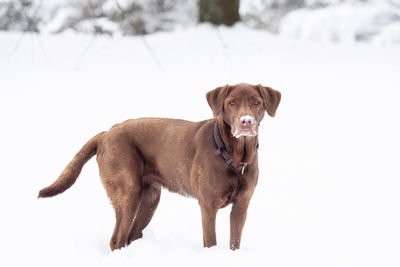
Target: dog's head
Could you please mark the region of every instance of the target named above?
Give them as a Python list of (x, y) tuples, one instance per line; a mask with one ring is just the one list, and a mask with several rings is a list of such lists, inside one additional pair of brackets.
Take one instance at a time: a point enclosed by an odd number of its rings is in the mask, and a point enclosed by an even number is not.
[(226, 123), (230, 125), (232, 135), (237, 138), (244, 136), (257, 136), (258, 132), (258, 127), (264, 116), (265, 110), (272, 117), (274, 117), (281, 98), (280, 92), (268, 87), (260, 85), (253, 85), (243, 83), (232, 86), (228, 85), (217, 88), (207, 93), (206, 97), (215, 117), (221, 117)]

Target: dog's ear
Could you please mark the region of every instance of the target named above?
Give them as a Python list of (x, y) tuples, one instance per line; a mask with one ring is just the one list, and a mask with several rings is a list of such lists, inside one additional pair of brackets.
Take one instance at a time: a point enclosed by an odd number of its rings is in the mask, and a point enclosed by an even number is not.
[(261, 86), (263, 85), (258, 84), (256, 87), (263, 99), (264, 105), (264, 107), (268, 114), (272, 117), (274, 117), (277, 109), (281, 100), (281, 94), (280, 92), (269, 87)]
[(222, 112), (223, 108), (224, 101), (228, 93), (229, 89), (229, 85), (225, 85), (225, 86), (218, 87), (214, 90), (210, 91), (206, 94), (207, 101), (213, 112), (214, 117), (217, 117)]

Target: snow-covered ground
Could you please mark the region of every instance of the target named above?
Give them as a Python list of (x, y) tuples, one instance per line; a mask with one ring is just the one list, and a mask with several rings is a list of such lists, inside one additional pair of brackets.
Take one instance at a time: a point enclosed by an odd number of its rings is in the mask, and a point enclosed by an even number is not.
[[(0, 266), (308, 266), (400, 266), (400, 234), (400, 46), (371, 46), (364, 44), (316, 44), (286, 39), (237, 25), (233, 28), (216, 28), (204, 25), (189, 29), (140, 37), (95, 37), (88, 35), (37, 35), (14, 33), (0, 33), (0, 109), (1, 127), (0, 150), (1, 171), (0, 188)], [(126, 119), (147, 116), (170, 117), (197, 121), (209, 118), (212, 114), (205, 99), (205, 93), (217, 86), (239, 82), (260, 83), (282, 91), (283, 98), (275, 118), (265, 118), (260, 129), (260, 172), (259, 183), (251, 203), (242, 241), (242, 249), (235, 252), (228, 250), (230, 206), (219, 212), (217, 222), (218, 246), (208, 249), (202, 248), (200, 212), (197, 201), (164, 191), (157, 211), (142, 239), (119, 251), (110, 252), (108, 243), (114, 226), (114, 212), (101, 185), (95, 160), (91, 160), (84, 168), (76, 184), (63, 194), (51, 199), (36, 199), (38, 190), (54, 181), (72, 157), (90, 137)]]

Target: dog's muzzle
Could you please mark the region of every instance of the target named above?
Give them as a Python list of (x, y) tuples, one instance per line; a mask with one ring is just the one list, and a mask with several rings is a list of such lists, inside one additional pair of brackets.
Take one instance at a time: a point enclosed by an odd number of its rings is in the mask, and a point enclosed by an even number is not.
[(258, 133), (258, 124), (254, 117), (250, 115), (244, 115), (235, 120), (235, 122), (232, 128), (232, 134), (235, 138), (239, 138), (243, 136), (249, 136), (253, 137), (257, 135)]

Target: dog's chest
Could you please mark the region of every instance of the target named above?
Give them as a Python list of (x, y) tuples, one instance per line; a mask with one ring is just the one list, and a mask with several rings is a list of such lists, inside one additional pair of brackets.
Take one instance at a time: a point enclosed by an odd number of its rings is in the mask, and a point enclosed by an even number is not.
[(227, 186), (223, 192), (222, 195), (223, 204), (222, 204), (221, 208), (225, 207), (233, 202), (237, 197), (240, 194), (245, 190), (246, 186), (246, 181), (243, 176), (238, 176), (234, 177), (229, 177), (229, 182)]

